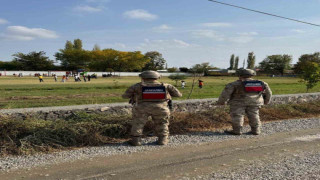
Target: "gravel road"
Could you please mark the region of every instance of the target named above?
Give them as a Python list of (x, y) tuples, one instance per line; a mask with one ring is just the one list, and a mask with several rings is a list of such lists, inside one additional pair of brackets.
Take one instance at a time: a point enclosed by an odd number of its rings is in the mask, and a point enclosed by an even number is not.
[(262, 161), (248, 162), (250, 165), (244, 168), (220, 172), (215, 172), (208, 175), (204, 175), (196, 177), (191, 178), (185, 177), (180, 179), (187, 180), (191, 179), (196, 180), (200, 180), (217, 179), (222, 180), (231, 179), (236, 180), (259, 179), (265, 179), (263, 180), (272, 179), (290, 180), (299, 179), (320, 179), (320, 156), (319, 152), (311, 152), (305, 153), (295, 154), (289, 157), (284, 157), (280, 159), (276, 160), (271, 160), (276, 162), (269, 163), (271, 162)]
[[(132, 147), (125, 143), (113, 145), (108, 145), (97, 147), (82, 148), (77, 150), (66, 151), (49, 154), (40, 154), (29, 156), (15, 156), (0, 158), (0, 171), (4, 171), (9, 172), (18, 169), (30, 169), (34, 167), (73, 161), (94, 158), (102, 156), (104, 157), (112, 155), (131, 154), (129, 153), (157, 150), (163, 148), (163, 146), (158, 146), (153, 142), (157, 139), (153, 137), (144, 139), (144, 145), (139, 147)], [(175, 147), (173, 146), (192, 145), (196, 146), (205, 143), (223, 141), (229, 139), (252, 138), (255, 136), (245, 134), (241, 136), (227, 136), (222, 132), (202, 132), (200, 133), (196, 133), (185, 135), (180, 135), (170, 136), (170, 142), (168, 146)], [(284, 132), (320, 127), (320, 118), (311, 118), (309, 119), (298, 119), (267, 123), (263, 124), (263, 132), (261, 136), (265, 136), (280, 132)], [(319, 161), (320, 157), (319, 154), (307, 154), (304, 156), (294, 157), (291, 159), (285, 159), (279, 164), (281, 165), (276, 164), (265, 166), (262, 162), (252, 167), (248, 167), (248, 169), (244, 175), (249, 177), (253, 169), (261, 169), (261, 178), (265, 175), (264, 169), (268, 169), (276, 168), (276, 169), (284, 163), (294, 164), (295, 163), (307, 164), (311, 167), (315, 166), (319, 167)], [(212, 174), (205, 177), (198, 177), (206, 179), (217, 176), (217, 180), (225, 176), (223, 173), (219, 175)], [(249, 131), (249, 127), (245, 127), (243, 131)], [(283, 168), (292, 168), (289, 166), (283, 166)], [(232, 178), (230, 175), (227, 179)]]

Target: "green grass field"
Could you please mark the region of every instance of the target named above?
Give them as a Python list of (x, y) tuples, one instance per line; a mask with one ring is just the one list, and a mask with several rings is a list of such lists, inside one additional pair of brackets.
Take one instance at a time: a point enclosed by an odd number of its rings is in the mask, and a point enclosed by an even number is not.
[[(0, 77), (0, 108), (4, 108), (8, 109), (13, 108), (43, 107), (48, 106), (62, 106), (69, 105), (92, 104), (110, 103), (119, 102), (126, 102), (127, 100), (121, 98), (121, 94), (131, 85), (140, 81), (139, 77), (97, 78), (99, 79), (93, 79), (89, 82), (74, 82), (72, 79), (65, 83), (59, 82), (54, 82), (54, 78), (48, 77), (44, 78), (44, 83), (40, 83), (37, 77), (24, 77), (20, 78), (16, 77)], [(213, 98), (218, 97), (226, 84), (237, 79), (237, 77), (203, 77), (204, 85), (203, 89), (199, 89), (197, 85), (191, 97), (192, 99)], [(269, 84), (274, 94), (284, 94), (305, 93), (306, 89), (304, 84), (300, 83), (298, 78), (280, 78), (258, 77), (258, 79), (265, 81)], [(177, 99), (186, 99), (191, 88), (192, 78), (189, 78), (185, 81), (187, 82), (185, 90), (179, 87), (184, 96)], [(161, 79), (161, 81), (167, 83), (175, 84), (175, 82), (165, 77)], [(309, 92), (320, 92), (320, 85), (318, 85)]]

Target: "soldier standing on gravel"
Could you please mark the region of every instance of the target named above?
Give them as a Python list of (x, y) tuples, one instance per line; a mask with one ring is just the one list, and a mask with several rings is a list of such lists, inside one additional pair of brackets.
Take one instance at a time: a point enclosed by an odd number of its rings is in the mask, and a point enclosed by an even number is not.
[(231, 83), (227, 84), (225, 88), (221, 94), (217, 103), (219, 105), (224, 105), (227, 100), (230, 107), (230, 113), (232, 120), (232, 131), (226, 131), (226, 133), (237, 135), (241, 135), (242, 133), (241, 131), (243, 126), (244, 120), (244, 115), (246, 114), (249, 120), (249, 124), (251, 127), (251, 133), (255, 135), (259, 135), (261, 131), (261, 124), (259, 116), (259, 110), (261, 106), (269, 103), (272, 95), (272, 92), (267, 83), (257, 80), (250, 78), (255, 75), (255, 71), (248, 69), (240, 69), (238, 73), (239, 75), (239, 80)]
[(129, 143), (134, 146), (141, 146), (141, 137), (143, 133), (144, 124), (148, 121), (148, 117), (151, 116), (153, 121), (155, 122), (156, 128), (155, 130), (158, 137), (157, 144), (162, 145), (166, 145), (168, 142), (169, 129), (168, 127), (169, 123), (170, 111), (168, 107), (168, 102), (171, 98), (171, 96), (176, 97), (180, 97), (183, 95), (175, 87), (169, 84), (162, 83), (157, 80), (161, 77), (159, 73), (155, 71), (145, 71), (138, 75), (142, 78), (142, 82), (129, 87), (126, 91), (122, 96), (124, 98), (131, 98), (130, 102), (132, 102), (133, 106), (132, 115), (133, 113), (133, 118), (131, 132), (131, 139)]

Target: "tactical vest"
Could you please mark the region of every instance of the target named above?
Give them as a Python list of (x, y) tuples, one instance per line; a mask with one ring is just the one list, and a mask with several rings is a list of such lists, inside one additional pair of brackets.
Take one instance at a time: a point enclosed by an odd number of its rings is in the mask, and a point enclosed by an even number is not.
[(233, 94), (234, 97), (238, 98), (244, 95), (249, 93), (252, 94), (262, 94), (265, 88), (265, 86), (263, 82), (258, 80), (251, 80), (243, 81), (239, 80), (240, 82), (240, 83), (236, 88), (234, 93)]
[(140, 92), (140, 96), (139, 100), (143, 102), (163, 102), (167, 100), (167, 91), (166, 87), (162, 84), (153, 84), (155, 85), (150, 84), (148, 85), (141, 83)]

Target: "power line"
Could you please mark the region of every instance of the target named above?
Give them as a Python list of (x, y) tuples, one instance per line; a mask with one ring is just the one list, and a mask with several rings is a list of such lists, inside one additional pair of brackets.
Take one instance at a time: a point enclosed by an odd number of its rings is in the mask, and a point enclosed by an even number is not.
[(320, 27), (320, 25), (299, 20), (291, 18), (287, 18), (287, 17), (277, 15), (265, 12), (256, 10), (243, 7), (235, 5), (222, 2), (214, 0), (209, 0), (207, 1), (211, 1), (211, 2), (220, 4), (233, 7), (245, 10), (254, 12), (262, 14), (271, 16), (284, 19), (293, 21), (306, 24), (314, 26)]

